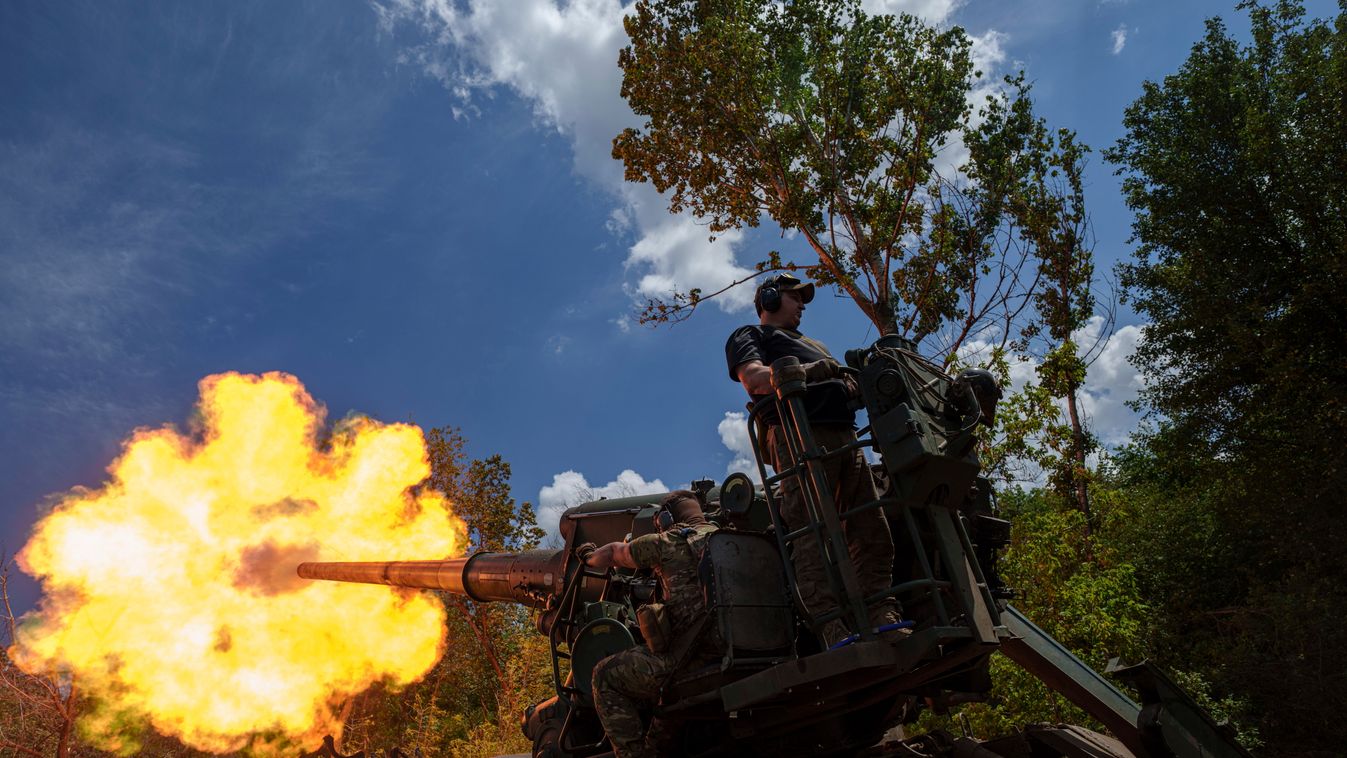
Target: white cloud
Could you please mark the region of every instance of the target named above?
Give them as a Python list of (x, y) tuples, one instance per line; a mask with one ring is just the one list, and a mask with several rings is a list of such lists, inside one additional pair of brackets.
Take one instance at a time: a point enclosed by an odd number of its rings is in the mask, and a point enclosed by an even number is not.
[(726, 475), (736, 472), (744, 472), (756, 483), (762, 483), (746, 425), (746, 414), (742, 412), (726, 412), (716, 428), (723, 444), (732, 454), (732, 459), (726, 468)]
[(965, 4), (965, 0), (862, 0), (862, 8), (871, 15), (906, 13), (914, 15), (934, 24), (939, 24), (949, 19), (956, 10)]
[(618, 236), (623, 235), (631, 229), (632, 225), (632, 220), (626, 210), (621, 208), (614, 208), (610, 213), (609, 220), (605, 223), (605, 227), (611, 235)]
[(647, 481), (644, 477), (630, 469), (624, 469), (615, 479), (601, 486), (591, 485), (583, 474), (570, 469), (554, 475), (552, 484), (543, 486), (539, 491), (537, 515), (539, 524), (548, 531), (548, 542), (557, 537), (560, 515), (568, 508), (578, 504), (604, 498), (614, 498), (668, 492), (669, 488), (658, 478)]
[(562, 334), (554, 334), (547, 339), (546, 344), (548, 351), (555, 355), (562, 355), (572, 340), (569, 336)]
[[(1089, 369), (1081, 397), (1081, 406), (1091, 429), (1104, 445), (1114, 446), (1125, 443), (1137, 426), (1138, 414), (1126, 405), (1134, 401), (1144, 384), (1144, 377), (1130, 361), (1145, 326), (1129, 325), (1115, 331)], [(1096, 317), (1072, 338), (1085, 350), (1096, 343), (1103, 321), (1101, 317)]]
[(1111, 32), (1112, 45), (1111, 50), (1112, 54), (1116, 56), (1120, 54), (1126, 45), (1129, 30), (1125, 24), (1121, 24), (1119, 27)]
[[(575, 172), (612, 192), (620, 203), (607, 222), (611, 233), (634, 231), (636, 238), (626, 262), (638, 277), (630, 292), (639, 298), (665, 297), (675, 290), (695, 287), (711, 292), (752, 273), (735, 261), (735, 249), (743, 238), (742, 232), (726, 232), (710, 244), (706, 227), (687, 215), (670, 216), (666, 201), (648, 184), (624, 183), (622, 165), (611, 158), (611, 141), (623, 128), (640, 125), (620, 96), (620, 72), (616, 64), (618, 50), (628, 42), (621, 21), (630, 8), (615, 0), (515, 0), (505, 4), (494, 0), (384, 0), (375, 7), (384, 28), (391, 32), (405, 23), (414, 23), (433, 40), (404, 51), (403, 59), (441, 81), (458, 103), (456, 114), (475, 114), (474, 98), (491, 96), (496, 88), (510, 89), (531, 104), (540, 123), (571, 138)], [(945, 23), (964, 0), (868, 0), (864, 7), (871, 13), (910, 12), (936, 24)], [(974, 56), (984, 68), (1004, 58), (998, 33), (990, 32), (974, 40)], [(721, 308), (735, 312), (751, 305), (752, 291), (742, 286), (715, 300)]]
[[(971, 114), (970, 123), (974, 126), (980, 125), (983, 120), (979, 113), (989, 97), (1003, 96), (1006, 91), (997, 71), (1006, 59), (1004, 44), (1006, 36), (995, 30), (989, 30), (983, 34), (971, 37), (970, 57), (975, 71), (983, 72), (981, 78), (976, 80), (966, 95), (966, 101), (970, 107)], [(936, 156), (934, 164), (935, 171), (943, 177), (953, 178), (961, 173), (957, 170), (969, 160), (971, 154), (958, 134), (952, 134)]]
[(989, 73), (1006, 60), (1004, 45), (1007, 35), (993, 29), (988, 31), (981, 35), (971, 36), (972, 45), (970, 51), (970, 57), (975, 69), (983, 71), (985, 79), (989, 78)]
[[(1024, 357), (1012, 356), (1008, 359), (1010, 387), (1002, 388), (1006, 395), (1012, 394), (1021, 390), (1035, 378), (1038, 362)], [(994, 343), (988, 340), (975, 339), (962, 342), (957, 352), (960, 361), (972, 366), (986, 366), (991, 359)]]
[[(1144, 377), (1129, 361), (1145, 327), (1134, 325), (1122, 327), (1101, 340), (1105, 320), (1100, 316), (1093, 316), (1085, 326), (1071, 335), (1083, 355), (1095, 355), (1080, 394), (1080, 407), (1089, 429), (1107, 446), (1115, 446), (1126, 442), (1136, 428), (1139, 417), (1127, 404), (1135, 400), (1144, 384)], [(1040, 361), (1032, 358), (1017, 357), (1010, 361), (1010, 387), (1006, 388), (1007, 395), (1017, 392), (1036, 379)], [(990, 343), (983, 341), (968, 341), (959, 349), (960, 359), (978, 365), (990, 357)]]
[[(747, 277), (751, 272), (735, 263), (733, 247), (743, 238), (743, 231), (733, 230), (721, 233), (718, 244), (709, 244), (707, 229), (687, 216), (674, 216), (666, 212), (658, 195), (644, 185), (627, 185), (621, 189), (641, 226), (642, 236), (630, 249), (627, 265), (645, 271), (634, 287), (635, 294), (648, 298), (666, 297), (679, 288), (699, 287), (708, 292), (719, 290), (730, 282)], [(737, 287), (716, 300), (724, 310), (743, 310), (752, 304), (753, 293), (749, 287)]]
[[(444, 83), (464, 113), (472, 113), (473, 97), (489, 96), (496, 87), (510, 89), (531, 104), (540, 123), (571, 138), (575, 172), (611, 192), (620, 202), (607, 223), (611, 233), (635, 232), (637, 237), (626, 263), (641, 275), (631, 293), (642, 298), (668, 296), (673, 290), (698, 287), (711, 292), (752, 272), (736, 264), (733, 249), (743, 234), (729, 232), (710, 244), (706, 228), (689, 216), (670, 216), (665, 200), (650, 185), (624, 183), (622, 165), (611, 157), (611, 141), (622, 129), (639, 123), (620, 96), (620, 72), (616, 64), (619, 49), (628, 41), (621, 23), (626, 11), (617, 0), (577, 0), (559, 5), (555, 0), (520, 0), (503, 4), (492, 0), (391, 0), (378, 8), (384, 28), (392, 30), (401, 22), (414, 22), (435, 41), (404, 52), (404, 57)], [(716, 300), (722, 309), (739, 310), (751, 304), (751, 292), (743, 291)]]

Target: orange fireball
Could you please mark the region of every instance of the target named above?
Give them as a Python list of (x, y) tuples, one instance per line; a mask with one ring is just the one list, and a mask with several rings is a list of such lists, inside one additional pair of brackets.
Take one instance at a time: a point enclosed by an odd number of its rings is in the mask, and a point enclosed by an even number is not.
[(227, 373), (202, 379), (197, 433), (187, 436), (171, 428), (135, 431), (102, 488), (71, 490), (39, 524), (18, 557), (20, 567), (40, 580), (45, 594), (39, 610), (24, 619), (11, 655), (24, 670), (69, 672), (94, 703), (82, 725), (85, 734), (106, 750), (134, 751), (134, 732), (145, 723), (198, 749), (224, 752), (246, 748), (267, 753), (295, 743), (311, 748), (340, 726), (333, 707), (379, 680), (405, 685), (424, 675), (438, 659), (444, 642), (444, 608), (427, 593), (397, 593), (386, 588), (299, 580), (293, 570), (303, 560), (420, 560), (458, 555), (465, 544), (464, 527), (441, 494), (411, 489), (430, 474), (423, 434), (416, 426), (354, 418), (338, 424), (327, 443), (320, 443), (325, 414), (295, 377), (274, 372), (261, 376)]

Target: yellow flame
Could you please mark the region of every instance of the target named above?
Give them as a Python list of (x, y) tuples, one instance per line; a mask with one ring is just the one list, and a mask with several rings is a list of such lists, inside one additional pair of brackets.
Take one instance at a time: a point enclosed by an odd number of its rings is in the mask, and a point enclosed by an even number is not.
[(315, 748), (323, 735), (340, 731), (333, 707), (379, 680), (405, 685), (425, 675), (442, 653), (444, 611), (433, 596), (378, 587), (298, 580), (293, 571), (302, 560), (405, 560), (457, 556), (465, 543), (463, 526), (440, 493), (409, 491), (430, 474), (424, 438), (416, 426), (358, 419), (338, 425), (328, 445), (318, 444), (325, 413), (293, 375), (227, 373), (202, 379), (197, 435), (187, 437), (170, 428), (137, 430), (109, 469), (110, 480), (98, 490), (71, 490), (39, 524), (17, 559), (21, 568), (41, 580), (45, 596), (38, 611), (25, 618), (11, 655), (27, 672), (67, 671), (95, 704), (82, 730), (106, 750), (134, 751), (134, 730), (145, 723), (194, 747), (219, 753), (246, 748), (269, 753), (288, 743)]

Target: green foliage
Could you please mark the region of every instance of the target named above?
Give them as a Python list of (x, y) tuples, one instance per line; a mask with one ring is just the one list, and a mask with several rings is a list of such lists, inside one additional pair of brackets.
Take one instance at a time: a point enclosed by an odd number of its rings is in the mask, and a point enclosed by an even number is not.
[(1138, 579), (1163, 613), (1153, 636), (1158, 650), (1209, 680), (1215, 691), (1247, 697), (1271, 755), (1334, 754), (1338, 740), (1323, 728), (1347, 707), (1340, 679), (1347, 648), (1336, 621), (1347, 598), (1347, 566), (1342, 559), (1347, 523), (1340, 500), (1347, 483), (1347, 455), (1339, 440), (1347, 421), (1347, 385), (1342, 354), (1347, 339), (1347, 223), (1344, 219), (1347, 122), (1341, 114), (1347, 93), (1347, 7), (1333, 23), (1306, 19), (1301, 3), (1284, 0), (1271, 4), (1247, 3), (1253, 43), (1241, 47), (1215, 19), (1178, 72), (1146, 87), (1125, 115), (1126, 136), (1106, 155), (1119, 166), (1128, 203), (1135, 211), (1136, 258), (1120, 271), (1136, 309), (1150, 319), (1136, 358), (1151, 379), (1143, 399), (1155, 410), (1158, 425), (1136, 448), (1119, 457), (1117, 476), (1131, 496), (1137, 530), (1126, 538), (1143, 557)]
[[(981, 74), (971, 64), (969, 37), (959, 28), (936, 30), (910, 15), (867, 15), (855, 0), (812, 0), (782, 4), (759, 0), (641, 0), (624, 22), (632, 44), (621, 52), (622, 95), (645, 124), (615, 137), (613, 155), (624, 161), (629, 181), (649, 181), (669, 198), (671, 212), (689, 211), (707, 221), (712, 234), (773, 219), (783, 230), (799, 231), (815, 261), (800, 263), (773, 253), (756, 270), (800, 269), (851, 297), (882, 334), (899, 332), (919, 340), (939, 334), (941, 354), (952, 355), (965, 340), (978, 336), (1009, 344), (1034, 296), (1035, 276), (1020, 276), (1027, 264), (1080, 252), (1067, 230), (1076, 226), (1068, 175), (1083, 151), (1068, 132), (1052, 133), (1033, 113), (1023, 76), (1008, 78), (998, 93), (970, 106)], [(695, 290), (650, 303), (644, 319), (659, 322), (683, 318), (707, 296)], [(940, 168), (958, 144), (968, 151), (962, 166)]]
[[(1179, 509), (1171, 509), (1167, 519), (1150, 512), (1148, 500), (1140, 509), (1136, 495), (1110, 469), (1092, 481), (1090, 493), (1098, 523), (1088, 537), (1083, 528), (1084, 514), (1069, 500), (1043, 490), (1011, 490), (1001, 497), (1002, 512), (1014, 522), (1014, 538), (1000, 565), (1005, 580), (1020, 591), (1015, 606), (1094, 669), (1102, 671), (1113, 656), (1128, 661), (1155, 660), (1219, 722), (1230, 722), (1245, 748), (1262, 746), (1251, 698), (1218, 688), (1207, 675), (1190, 668), (1193, 658), (1172, 655), (1174, 640), (1165, 645), (1162, 638), (1171, 628), (1192, 623), (1183, 613), (1173, 624), (1175, 608), (1151, 606), (1151, 598), (1164, 598), (1151, 583), (1165, 568), (1166, 558), (1187, 559), (1174, 569), (1176, 585), (1202, 560), (1202, 554), (1189, 555), (1186, 551), (1202, 530), (1192, 528), (1193, 517)], [(925, 713), (917, 726), (922, 729), (966, 730), (982, 738), (1006, 734), (1029, 723), (1072, 723), (1102, 730), (1101, 726), (1008, 659), (998, 656), (992, 662), (993, 689), (987, 702), (964, 706), (951, 717)], [(1166, 527), (1175, 527), (1176, 545), (1162, 553)], [(1219, 661), (1230, 649), (1213, 650)], [(1145, 535), (1151, 542), (1137, 543)]]
[(1136, 309), (1153, 320), (1138, 348), (1138, 360), (1153, 376), (1145, 399), (1210, 456), (1304, 452), (1304, 431), (1342, 429), (1347, 422), (1341, 349), (1347, 342), (1347, 255), (1347, 225), (1342, 208), (1347, 192), (1347, 122), (1340, 111), (1347, 92), (1347, 17), (1340, 17), (1336, 29), (1321, 21), (1305, 22), (1299, 2), (1279, 2), (1272, 8), (1249, 5), (1255, 44), (1241, 49), (1218, 20), (1208, 21), (1207, 32), (1178, 73), (1144, 87), (1143, 95), (1125, 112), (1127, 133), (1107, 155), (1123, 175), (1126, 199), (1135, 212), (1136, 260), (1120, 270)]
[(426, 431), (426, 441), (432, 472), (422, 486), (444, 493), (452, 504), (452, 511), (467, 523), (473, 550), (522, 550), (534, 548), (546, 533), (538, 524), (532, 505), (527, 502), (517, 505), (510, 492), (511, 466), (498, 453), (483, 459), (467, 460), (466, 441), (459, 430), (453, 427), (440, 427)]
[[(1109, 544), (1110, 533), (1100, 529), (1088, 537), (1083, 527), (1085, 516), (1070, 500), (1039, 490), (1014, 490), (1001, 497), (1002, 513), (1014, 522), (1013, 541), (1000, 562), (1000, 571), (1007, 584), (1020, 591), (1014, 606), (1097, 671), (1103, 669), (1110, 658), (1120, 656), (1131, 661), (1142, 657), (1143, 630), (1150, 610), (1143, 601), (1132, 564)], [(965, 726), (981, 738), (1001, 735), (1033, 722), (1092, 724), (1086, 715), (1009, 660), (998, 656), (992, 663), (993, 688), (988, 702), (966, 706), (959, 711), (957, 726), (932, 715), (925, 716), (921, 725), (926, 728), (942, 727), (956, 731)], [(1099, 497), (1105, 515), (1111, 515), (1111, 501)]]
[[(1008, 486), (1032, 484), (1046, 474), (1051, 490), (1063, 497), (1074, 498), (1076, 481), (1088, 481), (1089, 473), (1082, 460), (1077, 462), (1077, 452), (1090, 453), (1095, 447), (1094, 440), (1081, 429), (1086, 438), (1078, 447), (1070, 417), (1064, 410), (1063, 398), (1051, 392), (1050, 381), (1029, 381), (1005, 397), (998, 406), (996, 424), (980, 456), (987, 475)], [(992, 371), (1000, 374), (1002, 386), (1009, 384), (1008, 371), (998, 371), (998, 363), (1005, 363), (1001, 357), (989, 365)], [(1059, 355), (1068, 351), (1074, 352), (1074, 343), (1069, 343), (1051, 352)], [(1054, 369), (1050, 368), (1043, 372), (1051, 376)]]
[(507, 625), (495, 636), (503, 662), (503, 676), (497, 680), (490, 666), (482, 661), (482, 653), (462, 617), (451, 617), (448, 649), (436, 667), (420, 682), (397, 693), (377, 689), (360, 696), (351, 712), (343, 742), (343, 750), (385, 750), (395, 745), (408, 754), (417, 749), (424, 755), (474, 757), (526, 752), (531, 748), (519, 729), (519, 717), (528, 706), (553, 694), (548, 641), (533, 630), (526, 612), (514, 608)]
[(1264, 747), (1264, 743), (1258, 732), (1248, 699), (1230, 695), (1218, 697), (1212, 694), (1212, 686), (1200, 673), (1185, 671), (1173, 670), (1166, 672), (1185, 692), (1219, 724), (1229, 725), (1234, 731), (1238, 742), (1244, 747), (1251, 750)]
[(1108, 533), (1086, 538), (1082, 525), (1085, 516), (1060, 498), (1034, 491), (1002, 498), (1003, 512), (1015, 524), (1014, 538), (1002, 562), (1004, 579), (1022, 593), (1015, 603), (1027, 613), (1032, 612), (1035, 623), (1093, 665), (1101, 667), (1113, 656), (1136, 657), (1141, 621), (1148, 610), (1138, 595), (1133, 564), (1110, 546)]
[(495, 720), (476, 723), (469, 728), (466, 735), (449, 743), (447, 755), (473, 758), (513, 753), (528, 753), (532, 746), (523, 736), (519, 727), (520, 719), (526, 708), (552, 695), (551, 662), (550, 646), (546, 638), (531, 630), (517, 638), (517, 646), (509, 657), (505, 672), (506, 681), (499, 693)]

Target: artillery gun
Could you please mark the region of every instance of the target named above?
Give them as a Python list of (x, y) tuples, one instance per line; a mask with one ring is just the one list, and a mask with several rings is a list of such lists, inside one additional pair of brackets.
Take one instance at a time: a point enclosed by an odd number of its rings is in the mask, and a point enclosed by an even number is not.
[[(722, 527), (707, 540), (708, 568), (703, 577), (708, 612), (726, 644), (720, 661), (681, 669), (667, 682), (654, 712), (669, 755), (802, 755), (1177, 758), (1247, 755), (1230, 735), (1149, 663), (1110, 670), (1137, 688), (1140, 705), (1019, 614), (995, 572), (996, 551), (1009, 540), (1009, 524), (996, 517), (992, 489), (980, 473), (975, 443), (978, 420), (994, 413), (994, 400), (979, 394), (976, 373), (950, 376), (901, 338), (886, 335), (869, 348), (847, 352), (845, 369), (855, 377), (869, 421), (853, 447), (824, 451), (814, 442), (806, 413), (804, 372), (793, 357), (772, 364), (774, 394), (750, 408), (748, 423), (763, 485), (758, 487), (744, 474), (693, 484), (709, 505), (708, 518)], [(538, 630), (550, 639), (555, 696), (529, 708), (521, 724), (538, 757), (585, 758), (610, 752), (592, 703), (591, 673), (598, 660), (641, 642), (635, 608), (658, 598), (657, 582), (646, 572), (594, 572), (575, 557), (575, 546), (632, 539), (657, 530), (659, 495), (593, 501), (565, 511), (559, 524), (565, 548), (413, 562), (301, 564), (300, 577), (440, 590), (484, 602), (516, 602), (538, 610)], [(999, 650), (1102, 723), (1114, 736), (1066, 725), (1038, 725), (989, 742), (937, 733), (906, 739), (895, 728), (913, 722), (922, 710), (984, 699), (992, 686), (987, 662)], [(895, 544), (894, 585), (886, 592), (862, 596), (843, 533), (843, 520), (865, 508), (885, 509)], [(884, 485), (879, 499), (838, 513), (822, 465), (829, 456), (849, 454), (855, 447), (870, 447), (877, 455), (876, 475)], [(797, 594), (789, 555), (801, 537), (814, 532), (840, 607), (811, 616)], [(780, 472), (766, 468), (758, 420), (770, 403), (776, 405), (794, 462)], [(868, 606), (896, 593), (914, 629), (895, 640), (868, 626)], [(791, 532), (778, 516), (778, 484), (798, 476), (810, 517), (809, 525)], [(842, 615), (860, 632), (828, 650), (821, 649), (815, 631)]]

